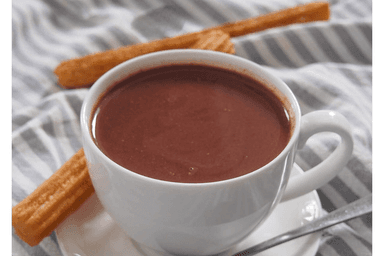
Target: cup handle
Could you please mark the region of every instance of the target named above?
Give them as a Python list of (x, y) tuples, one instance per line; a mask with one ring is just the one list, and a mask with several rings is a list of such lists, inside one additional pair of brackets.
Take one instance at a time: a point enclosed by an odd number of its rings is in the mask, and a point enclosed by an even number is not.
[(339, 113), (333, 111), (322, 110), (309, 113), (302, 117), (300, 132), (298, 143), (298, 149), (302, 149), (309, 137), (317, 133), (324, 132), (333, 132), (337, 134), (341, 137), (341, 142), (333, 152), (326, 159), (316, 166), (305, 172), (304, 174), (292, 177), (289, 180), (281, 201), (289, 200), (301, 196), (319, 188), (334, 178), (343, 168), (346, 165), (352, 154), (353, 148), (353, 140), (350, 125), (346, 118)]

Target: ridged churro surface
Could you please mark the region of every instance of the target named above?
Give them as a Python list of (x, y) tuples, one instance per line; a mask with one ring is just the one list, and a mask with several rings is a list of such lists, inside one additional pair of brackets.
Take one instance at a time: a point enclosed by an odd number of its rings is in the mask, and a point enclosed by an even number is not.
[(231, 54), (234, 54), (235, 52), (234, 44), (231, 42), (229, 34), (226, 33), (220, 30), (213, 30), (201, 35), (198, 41), (191, 46), (190, 48), (195, 49), (203, 49), (208, 50), (219, 51)]
[(37, 245), (42, 239), (50, 234), (62, 221), (79, 207), (94, 191), (87, 167), (83, 149), (80, 149), (77, 153), (49, 178), (43, 183), (32, 193), (26, 198), (12, 209), (12, 224), (15, 229), (17, 235), (25, 242), (32, 246)]

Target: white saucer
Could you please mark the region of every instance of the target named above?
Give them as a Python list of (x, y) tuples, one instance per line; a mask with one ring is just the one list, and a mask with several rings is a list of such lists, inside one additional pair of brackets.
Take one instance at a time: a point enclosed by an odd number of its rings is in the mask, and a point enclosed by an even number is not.
[[(111, 218), (101, 205), (96, 195), (93, 195), (73, 214), (66, 219), (56, 230), (58, 241), (61, 249), (64, 256), (95, 256), (102, 255), (131, 256), (151, 256), (168, 255), (153, 250), (137, 243), (124, 233)], [(268, 219), (255, 231), (251, 235), (228, 251), (223, 253), (219, 256), (228, 256), (257, 244), (267, 239), (300, 226), (310, 221), (319, 217), (321, 213), (321, 204), (317, 193), (314, 191), (307, 195), (279, 204)], [(294, 256), (314, 256), (318, 249), (320, 237), (320, 233), (315, 233), (280, 245), (258, 254), (258, 256), (273, 256), (277, 255)], [(292, 175), (300, 175), (303, 171), (296, 164), (292, 171)]]

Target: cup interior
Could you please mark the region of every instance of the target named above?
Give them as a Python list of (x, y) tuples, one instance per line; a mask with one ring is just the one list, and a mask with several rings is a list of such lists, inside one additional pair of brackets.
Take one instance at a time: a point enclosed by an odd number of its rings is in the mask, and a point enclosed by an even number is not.
[[(269, 88), (278, 97), (285, 107), (287, 116), (290, 120), (291, 126), (291, 138), (287, 145), (281, 153), (272, 162), (276, 160), (281, 155), (292, 148), (298, 137), (298, 129), (301, 115), (298, 103), (292, 92), (284, 82), (271, 74), (257, 64), (243, 58), (233, 55), (210, 51), (200, 50), (168, 50), (149, 54), (138, 57), (125, 62), (117, 66), (106, 73), (96, 81), (89, 91), (83, 103), (81, 114), (81, 125), (83, 136), (83, 142), (88, 144), (94, 150), (99, 151), (101, 157), (107, 158), (97, 146), (93, 139), (92, 132), (92, 121), (96, 104), (106, 91), (112, 86), (121, 81), (130, 75), (146, 69), (173, 64), (200, 64), (222, 68), (234, 71), (250, 77), (260, 82)], [(242, 176), (236, 178), (242, 178)]]

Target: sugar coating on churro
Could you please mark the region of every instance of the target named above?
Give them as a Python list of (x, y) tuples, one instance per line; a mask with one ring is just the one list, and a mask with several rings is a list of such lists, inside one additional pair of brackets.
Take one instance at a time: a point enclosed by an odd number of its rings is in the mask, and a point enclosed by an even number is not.
[(42, 239), (51, 234), (55, 229), (63, 220), (77, 209), (94, 191), (87, 167), (83, 149), (80, 149), (77, 153), (49, 178), (43, 183), (32, 193), (12, 209), (12, 224), (17, 235), (25, 242), (32, 246), (37, 245)]
[(142, 55), (158, 51), (188, 48), (199, 39), (197, 34), (193, 34), (186, 36), (169, 38), (128, 46), (89, 55), (79, 58), (68, 60), (61, 63), (59, 65), (54, 71), (58, 78), (58, 81), (61, 86), (68, 89), (86, 87), (90, 86), (103, 74), (117, 65), (125, 61), (133, 58)]
[(328, 2), (313, 2), (301, 5), (290, 8), (285, 9), (260, 16), (242, 20), (232, 23), (223, 24), (213, 29), (219, 29), (228, 34), (232, 37), (242, 36), (248, 34), (258, 32), (266, 29), (273, 28), (295, 24), (319, 21), (327, 21), (330, 17), (330, 10)]
[(190, 33), (174, 37), (157, 40), (145, 43), (122, 47), (117, 49), (97, 53), (83, 57), (69, 60), (60, 63), (54, 71), (58, 79), (59, 86), (69, 89), (87, 87), (91, 86), (98, 78), (110, 69), (119, 64), (125, 61), (143, 54), (164, 50), (189, 48), (197, 41), (202, 34), (215, 30), (220, 30), (232, 37), (240, 36), (276, 27), (285, 26), (290, 24), (328, 20), (330, 15), (329, 5), (328, 2), (312, 2), (264, 15), (243, 20), (224, 24), (197, 32)]
[(202, 34), (197, 42), (190, 47), (190, 48), (195, 49), (202, 49), (215, 51), (219, 51), (231, 54), (234, 54), (235, 52), (234, 44), (231, 42), (229, 34), (222, 32), (224, 31), (218, 30), (212, 30), (212, 31)]

